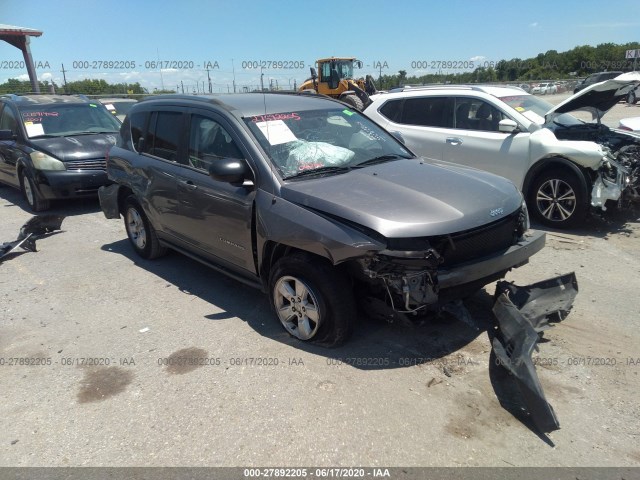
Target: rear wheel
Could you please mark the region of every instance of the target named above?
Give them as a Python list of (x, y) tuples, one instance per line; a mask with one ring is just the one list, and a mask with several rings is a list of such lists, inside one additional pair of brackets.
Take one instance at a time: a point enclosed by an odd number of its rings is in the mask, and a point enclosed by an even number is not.
[(309, 341), (329, 347), (339, 346), (349, 337), (356, 314), (354, 299), (351, 287), (345, 277), (330, 264), (303, 253), (295, 253), (277, 260), (270, 274), (269, 287), (272, 307), (281, 323), (288, 333), (302, 341)]
[(22, 168), (19, 173), (19, 180), (22, 193), (32, 211), (37, 212), (46, 210), (50, 208), (50, 201), (41, 197), (36, 190), (35, 185), (33, 181), (25, 168)]
[(164, 255), (167, 251), (166, 247), (161, 246), (158, 240), (156, 232), (135, 197), (132, 195), (125, 200), (124, 211), (124, 218), (125, 228), (129, 239), (133, 247), (137, 254), (146, 259), (153, 259)]
[(364, 109), (364, 105), (361, 99), (355, 95), (348, 95), (343, 97), (339, 99), (348, 104), (358, 111), (362, 111)]
[(583, 221), (587, 213), (586, 186), (584, 181), (573, 173), (560, 169), (543, 172), (533, 183), (530, 191), (529, 202), (532, 214), (541, 224), (557, 228), (568, 228), (573, 227)]

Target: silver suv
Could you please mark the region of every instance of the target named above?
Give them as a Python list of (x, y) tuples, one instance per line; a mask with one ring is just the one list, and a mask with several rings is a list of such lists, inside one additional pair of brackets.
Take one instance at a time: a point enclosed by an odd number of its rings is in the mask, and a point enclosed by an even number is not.
[[(640, 200), (640, 137), (609, 129), (600, 123), (601, 116), (640, 83), (640, 73), (631, 73), (586, 88), (555, 107), (517, 87), (487, 86), (437, 86), (409, 88), (373, 96), (373, 101), (363, 113), (391, 132), (396, 132), (411, 150), (422, 156), (470, 166), (504, 176), (516, 184), (525, 195), (531, 214), (541, 223), (555, 227), (571, 227), (579, 224), (591, 206), (604, 210), (611, 205), (624, 205)], [(593, 122), (581, 121), (567, 112), (583, 109), (591, 114)]]

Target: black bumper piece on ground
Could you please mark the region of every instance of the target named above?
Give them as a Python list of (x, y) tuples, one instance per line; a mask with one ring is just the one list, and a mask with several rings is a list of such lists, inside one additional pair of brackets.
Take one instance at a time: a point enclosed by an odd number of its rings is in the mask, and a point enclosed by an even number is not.
[(33, 217), (22, 226), (16, 241), (11, 242), (7, 242), (0, 244), (0, 262), (9, 255), (15, 252), (19, 248), (25, 251), (37, 252), (35, 240), (44, 235), (60, 229), (65, 216), (53, 215), (39, 215)]
[(548, 321), (560, 321), (567, 315), (578, 292), (576, 273), (572, 273), (522, 287), (503, 281), (498, 283), (496, 289), (496, 299), (493, 310), (498, 322), (498, 330), (491, 343), (498, 362), (514, 377), (526, 408), (534, 425), (542, 432), (549, 432), (559, 429), (559, 423), (551, 405), (547, 402), (532, 359), (532, 354), (541, 336), (541, 332), (549, 327)]

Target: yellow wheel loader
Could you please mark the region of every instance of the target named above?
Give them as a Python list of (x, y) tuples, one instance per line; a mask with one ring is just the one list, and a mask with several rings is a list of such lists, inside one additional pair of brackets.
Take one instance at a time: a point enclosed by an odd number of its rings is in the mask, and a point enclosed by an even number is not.
[(314, 67), (310, 67), (311, 77), (299, 87), (299, 91), (306, 91), (313, 90), (318, 93), (339, 99), (360, 111), (371, 103), (369, 96), (377, 92), (372, 76), (368, 75), (364, 78), (354, 79), (354, 68), (362, 68), (362, 62), (352, 57), (332, 57), (317, 60), (318, 73)]

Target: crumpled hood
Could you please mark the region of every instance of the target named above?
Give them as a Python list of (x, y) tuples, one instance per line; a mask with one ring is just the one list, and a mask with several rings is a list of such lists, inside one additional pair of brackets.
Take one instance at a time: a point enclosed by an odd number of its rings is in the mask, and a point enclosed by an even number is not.
[(39, 150), (44, 152), (62, 161), (73, 161), (100, 158), (104, 158), (111, 146), (115, 145), (117, 133), (112, 134), (89, 134), (73, 136), (50, 138), (36, 138), (30, 139), (31, 143)]
[(617, 103), (621, 100), (640, 83), (640, 72), (629, 72), (620, 75), (613, 79), (591, 85), (575, 94), (554, 107), (546, 113), (545, 118), (547, 123), (551, 122), (555, 117), (561, 114), (581, 110), (590, 112), (594, 119), (599, 119)]
[(493, 222), (515, 211), (521, 206), (522, 196), (511, 182), (501, 177), (471, 168), (433, 160), (406, 159), (355, 169), (343, 174), (286, 182), (281, 189), (281, 196), (288, 201), (350, 221), (372, 229), (389, 238), (399, 238), (448, 234), (473, 228)]

